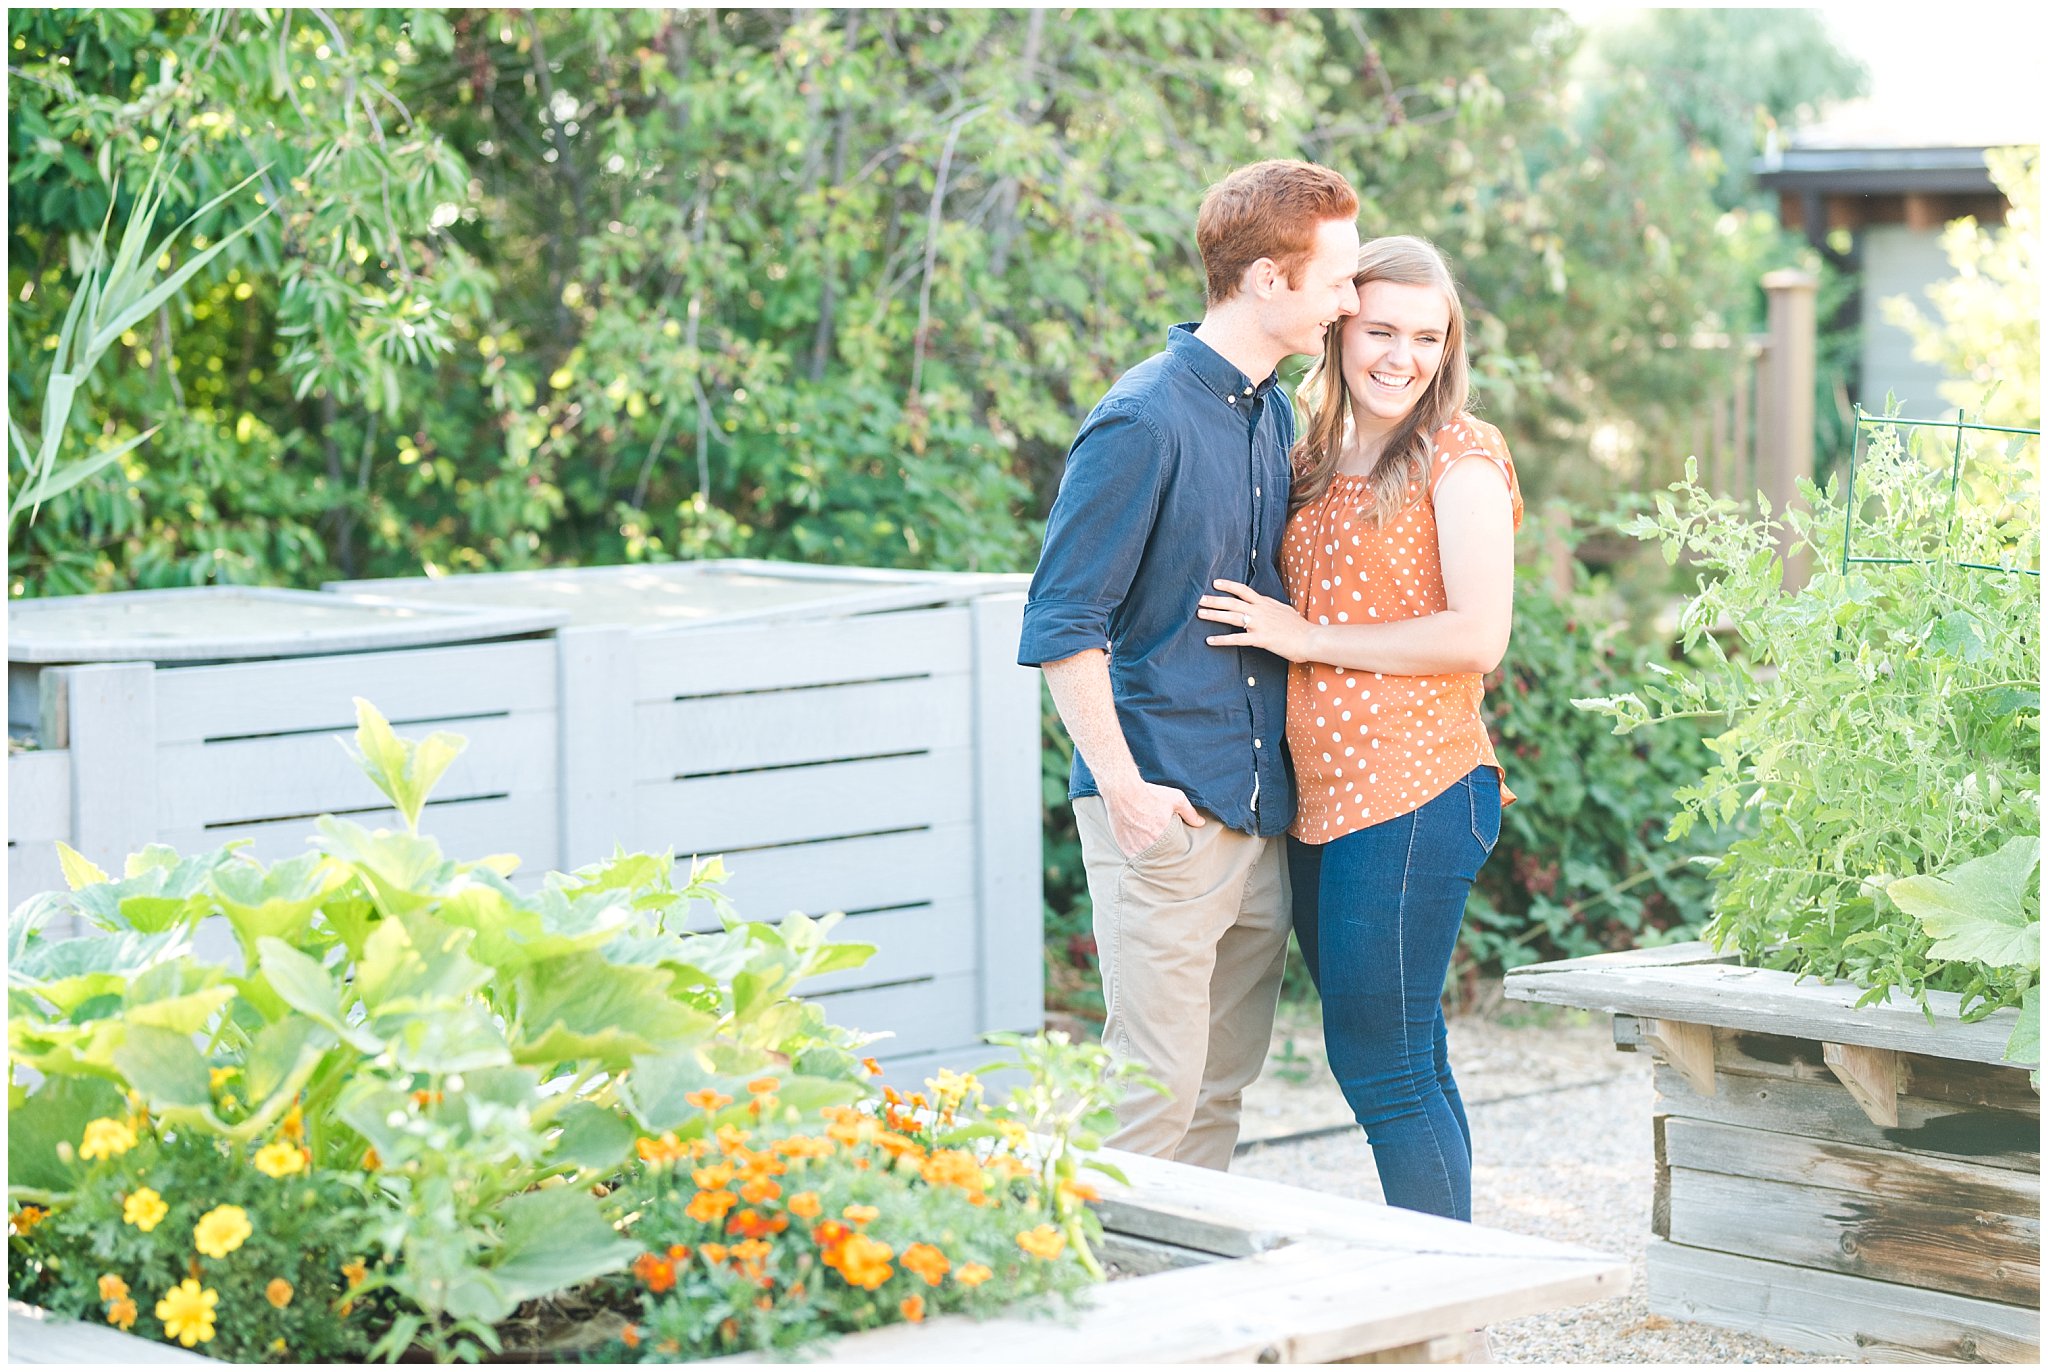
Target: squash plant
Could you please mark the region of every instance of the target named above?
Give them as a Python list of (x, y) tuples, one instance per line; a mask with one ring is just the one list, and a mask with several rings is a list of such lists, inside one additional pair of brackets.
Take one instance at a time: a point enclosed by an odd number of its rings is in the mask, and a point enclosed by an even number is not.
[[(625, 1170), (644, 1134), (756, 1123), (743, 1083), (772, 1071), (781, 1112), (815, 1112), (869, 1095), (854, 1036), (789, 994), (805, 978), (865, 961), (872, 948), (826, 941), (833, 920), (792, 916), (778, 928), (726, 918), (721, 933), (686, 932), (690, 902), (717, 899), (718, 864), (700, 864), (678, 890), (671, 855), (623, 854), (521, 891), (507, 879), (517, 860), (452, 861), (417, 826), (427, 792), (463, 743), (450, 735), (402, 741), (367, 702), (358, 701), (360, 762), (406, 823), (393, 833), (322, 816), (311, 853), (266, 866), (230, 846), (194, 857), (151, 846), (114, 878), (66, 850), (69, 891), (27, 900), (9, 922), (11, 1290), (56, 1310), (243, 1358), (396, 1358), (416, 1345), (440, 1360), (497, 1349), (497, 1327), (522, 1303), (624, 1268), (640, 1250), (614, 1228), (593, 1191)], [(233, 934), (239, 966), (195, 956), (194, 934), (216, 919)], [(707, 1090), (740, 1102), (709, 1114), (685, 1102)]]
[[(1807, 508), (1750, 513), (1700, 487), (1695, 466), (1626, 531), (1660, 543), (1668, 562), (1687, 554), (1700, 576), (1681, 623), (1688, 665), (1655, 664), (1641, 691), (1575, 702), (1612, 718), (1616, 733), (1683, 720), (1711, 722), (1716, 763), (1679, 795), (1671, 836), (1749, 816), (1748, 828), (1713, 865), (1715, 910), (1704, 936), (1754, 964), (1852, 980), (1872, 1003), (1898, 988), (1922, 1001), (1930, 988), (1959, 993), (1970, 1018), (2010, 1005), (2023, 1009), (2006, 1056), (2038, 1062), (2040, 717), (2037, 438), (1943, 429), (1940, 453), (1925, 452), (1896, 426), (1879, 423), (1855, 472), (1853, 505), (1840, 484), (1800, 484)], [(1787, 591), (1776, 539), (1786, 527), (1817, 568), (1807, 585)], [(1709, 631), (1730, 624), (1740, 646), (1731, 652)]]

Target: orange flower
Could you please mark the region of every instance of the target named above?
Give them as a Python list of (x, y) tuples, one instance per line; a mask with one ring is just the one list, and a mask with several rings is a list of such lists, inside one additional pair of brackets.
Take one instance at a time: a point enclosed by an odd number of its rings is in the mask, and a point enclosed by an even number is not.
[(765, 1204), (780, 1197), (781, 1193), (781, 1186), (774, 1181), (766, 1178), (760, 1178), (745, 1183), (740, 1189), (741, 1198), (752, 1204)]
[(675, 1244), (668, 1247), (666, 1255), (671, 1261), (677, 1263), (686, 1263), (691, 1255), (691, 1250), (687, 1245)]
[(697, 1222), (710, 1224), (720, 1222), (737, 1203), (737, 1197), (730, 1192), (722, 1190), (699, 1191), (686, 1208), (686, 1215)]
[(955, 1186), (968, 1191), (980, 1191), (985, 1184), (986, 1176), (973, 1154), (964, 1150), (948, 1149), (934, 1152), (921, 1164), (921, 1175), (926, 1182), (935, 1186)]
[(820, 1158), (830, 1156), (836, 1147), (830, 1140), (807, 1135), (793, 1135), (776, 1141), (769, 1146), (773, 1152), (787, 1158)]
[(861, 1059), (863, 1066), (871, 1076), (881, 1076), (883, 1069), (874, 1057), (865, 1057)]
[(733, 1178), (733, 1167), (725, 1162), (692, 1170), (692, 1180), (701, 1189), (709, 1191), (723, 1189)]
[(295, 1102), (280, 1123), (279, 1129), (282, 1137), (296, 1143), (303, 1142), (305, 1131), (301, 1106)]
[(825, 1220), (811, 1231), (811, 1237), (822, 1247), (829, 1248), (841, 1243), (852, 1233), (848, 1226), (837, 1220)]
[(636, 1151), (641, 1160), (651, 1166), (665, 1165), (679, 1161), (690, 1155), (687, 1146), (679, 1142), (673, 1132), (664, 1132), (659, 1139), (643, 1136), (636, 1141)]
[(637, 1325), (628, 1322), (621, 1330), (619, 1336), (623, 1344), (629, 1349), (637, 1349), (642, 1341)]
[(1054, 1225), (1042, 1224), (1030, 1230), (1019, 1232), (1016, 1236), (1017, 1245), (1030, 1255), (1049, 1261), (1058, 1257), (1065, 1245), (1065, 1237)]
[(883, 1090), (883, 1097), (888, 1104), (898, 1106), (905, 1104), (905, 1098), (895, 1087), (884, 1085)]
[(34, 1205), (24, 1205), (11, 1214), (9, 1220), (10, 1230), (17, 1234), (27, 1234), (48, 1217), (48, 1210)]
[(275, 1308), (283, 1309), (290, 1305), (294, 1295), (294, 1289), (289, 1281), (281, 1277), (271, 1279), (265, 1289), (266, 1300)]
[(950, 1261), (941, 1250), (931, 1245), (919, 1242), (911, 1244), (902, 1253), (900, 1261), (903, 1268), (923, 1278), (929, 1286), (938, 1286), (951, 1268)]
[(649, 1252), (642, 1254), (634, 1260), (631, 1269), (635, 1277), (641, 1281), (652, 1294), (660, 1294), (674, 1288), (676, 1280), (674, 1266), (670, 1260), (656, 1253)]
[(726, 1261), (728, 1250), (724, 1245), (712, 1242), (707, 1242), (700, 1245), (698, 1249), (699, 1254), (708, 1266), (716, 1266)]
[(732, 1103), (733, 1098), (708, 1086), (687, 1094), (684, 1099), (689, 1104), (709, 1113), (713, 1113)]
[(124, 1296), (110, 1301), (106, 1314), (106, 1319), (109, 1324), (124, 1331), (129, 1330), (137, 1319), (139, 1312), (135, 1300)]
[(901, 1301), (898, 1308), (905, 1320), (914, 1323), (922, 1322), (925, 1318), (926, 1310), (924, 1298), (917, 1294), (912, 1294)]
[(98, 1277), (97, 1286), (100, 1298), (104, 1301), (114, 1301), (129, 1297), (130, 1291), (124, 1279), (117, 1274), (107, 1273)]
[(878, 1134), (874, 1140), (875, 1144), (895, 1158), (908, 1156), (921, 1161), (924, 1156), (924, 1150), (920, 1144), (898, 1132), (885, 1131)]
[(414, 1106), (421, 1109), (442, 1103), (444, 1097), (442, 1092), (436, 1090), (421, 1089), (411, 1092), (411, 1099)]
[(773, 1254), (773, 1245), (763, 1240), (750, 1238), (732, 1247), (730, 1253), (733, 1260), (738, 1261), (758, 1262)]
[(971, 1289), (977, 1287), (992, 1278), (993, 1272), (988, 1266), (978, 1263), (970, 1263), (961, 1267), (954, 1275), (957, 1282)]
[(821, 1200), (815, 1191), (804, 1191), (793, 1194), (786, 1203), (788, 1211), (800, 1218), (809, 1219), (815, 1218), (821, 1213)]
[(751, 1136), (750, 1132), (732, 1124), (724, 1124), (715, 1131), (716, 1140), (722, 1151), (732, 1153), (740, 1151)]
[(381, 1158), (377, 1151), (374, 1147), (367, 1147), (360, 1161), (363, 1170), (373, 1172), (381, 1169)]
[(740, 1235), (744, 1238), (757, 1240), (776, 1231), (774, 1224), (751, 1207), (737, 1211), (727, 1223), (726, 1233)]
[(342, 1265), (341, 1271), (347, 1282), (348, 1287), (352, 1289), (362, 1284), (366, 1280), (368, 1273), (366, 1263), (362, 1260), (358, 1259)]
[(823, 1256), (827, 1265), (835, 1268), (849, 1284), (871, 1292), (888, 1281), (894, 1270), (888, 1261), (895, 1253), (890, 1246), (861, 1234), (850, 1234), (845, 1242)]
[(1071, 1200), (1085, 1203), (1100, 1200), (1100, 1192), (1092, 1185), (1078, 1181), (1071, 1180), (1061, 1183), (1060, 1190), (1065, 1197)]
[(747, 1083), (747, 1088), (750, 1093), (757, 1096), (764, 1095), (774, 1092), (779, 1088), (779, 1079), (771, 1076), (754, 1079)]
[(876, 1207), (860, 1204), (850, 1204), (841, 1211), (843, 1218), (858, 1226), (872, 1221), (879, 1217), (880, 1212)]

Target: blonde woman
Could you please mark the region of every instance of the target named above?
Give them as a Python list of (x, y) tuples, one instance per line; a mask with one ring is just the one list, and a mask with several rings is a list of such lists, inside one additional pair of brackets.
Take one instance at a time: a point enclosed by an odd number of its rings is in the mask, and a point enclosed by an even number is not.
[(1469, 414), (1464, 314), (1449, 266), (1429, 242), (1406, 236), (1374, 239), (1359, 253), (1357, 314), (1330, 330), (1322, 358), (1301, 387), (1307, 430), (1292, 452), (1294, 476), (1281, 570), (1292, 605), (1226, 580), (1201, 601), (1200, 617), (1229, 627), (1209, 644), (1264, 647), (1290, 661), (1286, 730), (1300, 801), (1289, 844), (1295, 930), (1323, 1000), (1326, 1044), (1332, 1068), (1369, 1140), (1388, 1204), (1470, 1220), (1471, 1134), (1448, 1062), (1441, 994), (1471, 884), (1498, 840), (1502, 805), (1511, 799), (1480, 715), (1481, 677), (1502, 659), (1511, 630), (1513, 539), (1522, 511), (1514, 466), (1498, 431)]

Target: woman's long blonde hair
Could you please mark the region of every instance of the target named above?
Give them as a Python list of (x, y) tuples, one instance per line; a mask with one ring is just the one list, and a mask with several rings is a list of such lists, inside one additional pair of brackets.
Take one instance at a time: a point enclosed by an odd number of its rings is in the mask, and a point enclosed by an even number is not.
[[(1465, 345), (1466, 322), (1457, 286), (1447, 261), (1432, 243), (1416, 236), (1378, 237), (1362, 246), (1353, 283), (1361, 290), (1374, 281), (1439, 288), (1450, 306), (1441, 364), (1428, 389), (1388, 439), (1369, 476), (1368, 491), (1360, 510), (1373, 525), (1383, 525), (1408, 505), (1413, 490), (1427, 479), (1430, 436), (1469, 406), (1469, 368)], [(1335, 474), (1350, 420), (1351, 396), (1344, 375), (1343, 322), (1329, 329), (1323, 354), (1298, 387), (1298, 402), (1306, 413), (1304, 429), (1291, 454), (1293, 474), (1289, 513), (1323, 496)]]

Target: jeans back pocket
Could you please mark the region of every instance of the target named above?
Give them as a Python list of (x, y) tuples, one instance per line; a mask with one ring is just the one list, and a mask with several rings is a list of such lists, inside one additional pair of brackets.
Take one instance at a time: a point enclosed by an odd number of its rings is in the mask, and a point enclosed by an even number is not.
[(1497, 844), (1500, 835), (1502, 815), (1498, 775), (1490, 765), (1482, 764), (1464, 779), (1471, 810), (1471, 830), (1484, 855), (1490, 856)]

